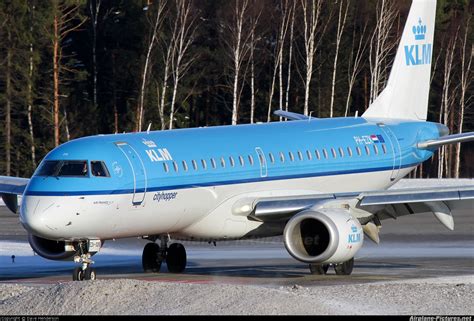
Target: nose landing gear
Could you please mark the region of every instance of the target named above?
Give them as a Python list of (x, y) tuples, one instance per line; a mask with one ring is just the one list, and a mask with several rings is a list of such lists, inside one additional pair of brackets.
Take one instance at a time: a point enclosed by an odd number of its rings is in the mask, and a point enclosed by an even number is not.
[(159, 272), (163, 261), (166, 262), (169, 272), (174, 273), (181, 273), (185, 270), (187, 262), (187, 257), (185, 249), (183, 245), (179, 243), (173, 243), (168, 248), (167, 244), (169, 240), (169, 236), (161, 236), (160, 239), (161, 246), (155, 243), (156, 238), (147, 238), (154, 243), (148, 243), (144, 249), (142, 259), (142, 265), (145, 273), (155, 273)]
[(75, 268), (73, 272), (73, 281), (96, 280), (96, 273), (95, 269), (90, 266), (95, 262), (91, 260), (91, 254), (86, 248), (86, 243), (83, 242), (79, 244), (79, 251), (81, 254), (74, 257), (74, 262), (82, 264)]

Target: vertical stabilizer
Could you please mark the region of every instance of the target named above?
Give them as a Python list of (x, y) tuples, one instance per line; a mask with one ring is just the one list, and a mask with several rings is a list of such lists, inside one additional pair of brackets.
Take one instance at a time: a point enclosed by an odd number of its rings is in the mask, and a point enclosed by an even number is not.
[(363, 115), (363, 117), (370, 118), (408, 119), (425, 121), (427, 117), (428, 104), (433, 48), (433, 42), (435, 25), (436, 5), (436, 0), (413, 0), (412, 4), (386, 88), (383, 91)]

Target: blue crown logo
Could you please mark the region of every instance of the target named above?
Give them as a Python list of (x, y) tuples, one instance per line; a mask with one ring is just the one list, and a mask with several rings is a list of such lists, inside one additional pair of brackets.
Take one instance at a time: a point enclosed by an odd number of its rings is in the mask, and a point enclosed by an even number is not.
[(427, 26), (422, 24), (424, 23), (423, 22), (421, 18), (419, 18), (419, 23), (417, 26), (415, 25), (412, 30), (415, 36), (415, 40), (424, 40), (427, 30)]
[(356, 226), (354, 224), (351, 228), (353, 233), (356, 233), (358, 230)]

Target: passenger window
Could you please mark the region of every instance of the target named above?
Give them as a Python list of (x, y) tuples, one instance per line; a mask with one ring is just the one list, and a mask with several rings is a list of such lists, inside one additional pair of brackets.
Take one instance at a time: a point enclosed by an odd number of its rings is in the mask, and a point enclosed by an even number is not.
[(328, 159), (328, 154), (326, 149), (323, 149), (324, 158), (327, 159)]
[(365, 149), (366, 153), (369, 157), (370, 155), (370, 150), (368, 146), (366, 144)]
[(211, 158), (211, 165), (213, 169), (216, 169), (216, 163), (214, 159), (215, 158)]
[(187, 173), (188, 169), (188, 166), (185, 160), (184, 161), (183, 159), (182, 164), (184, 171), (186, 171)]
[(167, 174), (169, 172), (169, 168), (167, 163), (163, 163), (164, 170)]
[(353, 155), (352, 149), (349, 147), (347, 147), (347, 150), (349, 157), (352, 157)]
[(378, 155), (379, 153), (377, 145), (374, 144), (373, 146), (375, 154)]
[(344, 157), (344, 151), (342, 147), (340, 147), (339, 150), (340, 157)]
[(319, 150), (316, 149), (315, 152), (316, 157), (319, 161), (321, 158), (321, 156)]
[(205, 160), (203, 159), (201, 159), (202, 166), (205, 171), (207, 168), (207, 164)]
[(386, 154), (387, 154), (387, 152), (386, 145), (384, 144), (382, 144), (383, 153)]
[(312, 160), (312, 155), (310, 151), (308, 149), (306, 152), (308, 160)]
[(287, 153), (289, 154), (289, 157), (292, 162), (294, 161), (294, 156), (292, 152)]
[(221, 159), (221, 164), (222, 168), (225, 168), (226, 166), (225, 160), (222, 156)]
[(173, 160), (173, 166), (176, 173), (178, 173), (179, 169), (178, 170), (178, 165), (175, 160), (174, 162)]
[(331, 153), (332, 151), (333, 158), (337, 158), (337, 156), (336, 152), (334, 148), (331, 148)]
[(360, 156), (362, 155), (361, 149), (358, 145), (356, 148), (356, 151), (359, 157)]
[(110, 177), (110, 175), (104, 162), (100, 161), (91, 161), (91, 171), (93, 176), (100, 177)]
[(241, 156), (239, 156), (239, 161), (241, 166), (243, 167), (245, 165), (244, 160), (245, 159)]
[(275, 159), (272, 153), (269, 153), (269, 157), (272, 164), (276, 163), (275, 162)]
[(285, 162), (285, 158), (283, 153), (281, 152), (279, 153), (280, 157), (280, 160), (283, 164)]
[(235, 167), (235, 162), (233, 157), (231, 156), (230, 155), (229, 159), (231, 167)]
[(192, 164), (195, 171), (199, 170), (198, 169), (197, 162), (194, 160), (192, 160)]
[(250, 165), (253, 166), (254, 162), (254, 160), (252, 156), (250, 154), (248, 157)]
[(299, 150), (298, 152), (298, 156), (300, 161), (304, 160), (303, 159), (303, 156), (301, 152)]

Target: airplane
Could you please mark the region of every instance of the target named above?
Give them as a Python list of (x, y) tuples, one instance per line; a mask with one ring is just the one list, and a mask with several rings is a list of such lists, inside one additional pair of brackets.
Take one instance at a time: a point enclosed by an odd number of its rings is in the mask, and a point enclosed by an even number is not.
[[(15, 212), (20, 208), (20, 221), (27, 231), (30, 245), (38, 255), (51, 260), (72, 260), (78, 264), (73, 273), (73, 281), (97, 279), (92, 258), (107, 240), (140, 236), (149, 241), (143, 249), (142, 264), (145, 272), (158, 273), (164, 261), (171, 273), (183, 273), (187, 263), (186, 251), (181, 242), (169, 244), (171, 240), (218, 241), (283, 236), (284, 247), (292, 257), (309, 266), (310, 273), (324, 275), (332, 265), (337, 275), (349, 275), (353, 271), (355, 255), (362, 246), (365, 236), (378, 244), (381, 221), (407, 215), (431, 213), (448, 229), (454, 229), (453, 213), (459, 210), (474, 211), (474, 186), (386, 190), (432, 156), (440, 146), (474, 140), (474, 133), (449, 135), (447, 126), (426, 121), (427, 115), (436, 5), (436, 0), (413, 0), (387, 86), (361, 117), (321, 119), (280, 111), (275, 113), (291, 121), (259, 124), (144, 132), (86, 137), (70, 141), (52, 150), (42, 161), (31, 178), (0, 177), (0, 192), (8, 208)], [(23, 197), (19, 208), (17, 199), (18, 195)]]

